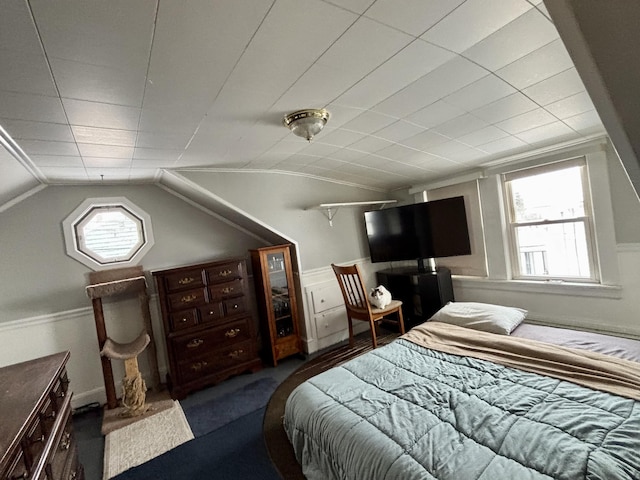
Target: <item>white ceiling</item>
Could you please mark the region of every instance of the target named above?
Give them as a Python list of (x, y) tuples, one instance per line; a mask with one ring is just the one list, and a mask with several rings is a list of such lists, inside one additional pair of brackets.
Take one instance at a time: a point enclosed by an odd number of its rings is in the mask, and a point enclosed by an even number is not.
[[(16, 155), (29, 173), (44, 183), (119, 181), (137, 182), (157, 180), (160, 169), (211, 168), (292, 171), (383, 189), (404, 187), (453, 174), (524, 151), (604, 133), (604, 128), (541, 0), (4, 0), (0, 24), (0, 124), (26, 155)], [(283, 115), (294, 110), (325, 107), (332, 113), (326, 128), (309, 144), (282, 126)]]

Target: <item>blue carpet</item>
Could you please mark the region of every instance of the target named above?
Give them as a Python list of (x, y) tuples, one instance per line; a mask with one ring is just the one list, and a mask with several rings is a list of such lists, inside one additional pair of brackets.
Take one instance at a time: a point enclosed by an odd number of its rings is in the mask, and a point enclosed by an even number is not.
[(200, 437), (220, 428), (229, 423), (241, 417), (266, 406), (278, 383), (275, 379), (268, 377), (254, 381), (235, 391), (218, 398), (188, 407), (183, 407), (185, 415), (195, 437)]
[(126, 471), (113, 479), (118, 480), (228, 480), (280, 480), (280, 476), (271, 462), (265, 447), (262, 430), (265, 407), (241, 417), (210, 433), (190, 441), (144, 464)]

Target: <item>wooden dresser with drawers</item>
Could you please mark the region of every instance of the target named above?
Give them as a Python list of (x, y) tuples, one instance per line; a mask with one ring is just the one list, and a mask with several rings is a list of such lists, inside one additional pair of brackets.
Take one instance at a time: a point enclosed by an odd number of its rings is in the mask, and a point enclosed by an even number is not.
[(183, 398), (190, 392), (221, 381), (233, 375), (247, 371), (257, 371), (263, 366), (258, 354), (257, 335), (248, 293), (246, 263), (244, 259), (236, 258), (151, 272), (156, 280), (163, 321), (169, 366), (167, 383), (173, 399)]
[(73, 429), (71, 414), (71, 392), (68, 388), (69, 381), (65, 370), (70, 352), (63, 352), (22, 363), (0, 368), (0, 479), (77, 480), (84, 480), (84, 470), (78, 458), (77, 444)]

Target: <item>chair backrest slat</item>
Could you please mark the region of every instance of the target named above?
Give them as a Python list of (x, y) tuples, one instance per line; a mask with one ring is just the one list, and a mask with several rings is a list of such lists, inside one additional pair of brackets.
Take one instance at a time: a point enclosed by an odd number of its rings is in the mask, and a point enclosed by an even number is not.
[(339, 283), (347, 308), (370, 309), (369, 305), (361, 276), (357, 265), (340, 267), (340, 266), (332, 265), (338, 279)]

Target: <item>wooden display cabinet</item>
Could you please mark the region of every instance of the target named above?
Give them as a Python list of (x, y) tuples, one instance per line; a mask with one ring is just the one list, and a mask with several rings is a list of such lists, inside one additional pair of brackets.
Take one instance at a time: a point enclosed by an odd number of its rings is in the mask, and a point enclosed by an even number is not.
[(260, 315), (263, 348), (267, 350), (273, 365), (277, 365), (278, 360), (296, 354), (302, 353), (302, 343), (299, 332), (299, 318), (296, 297), (296, 288), (293, 275), (290, 245), (280, 245), (250, 250), (252, 261), (254, 279)]

